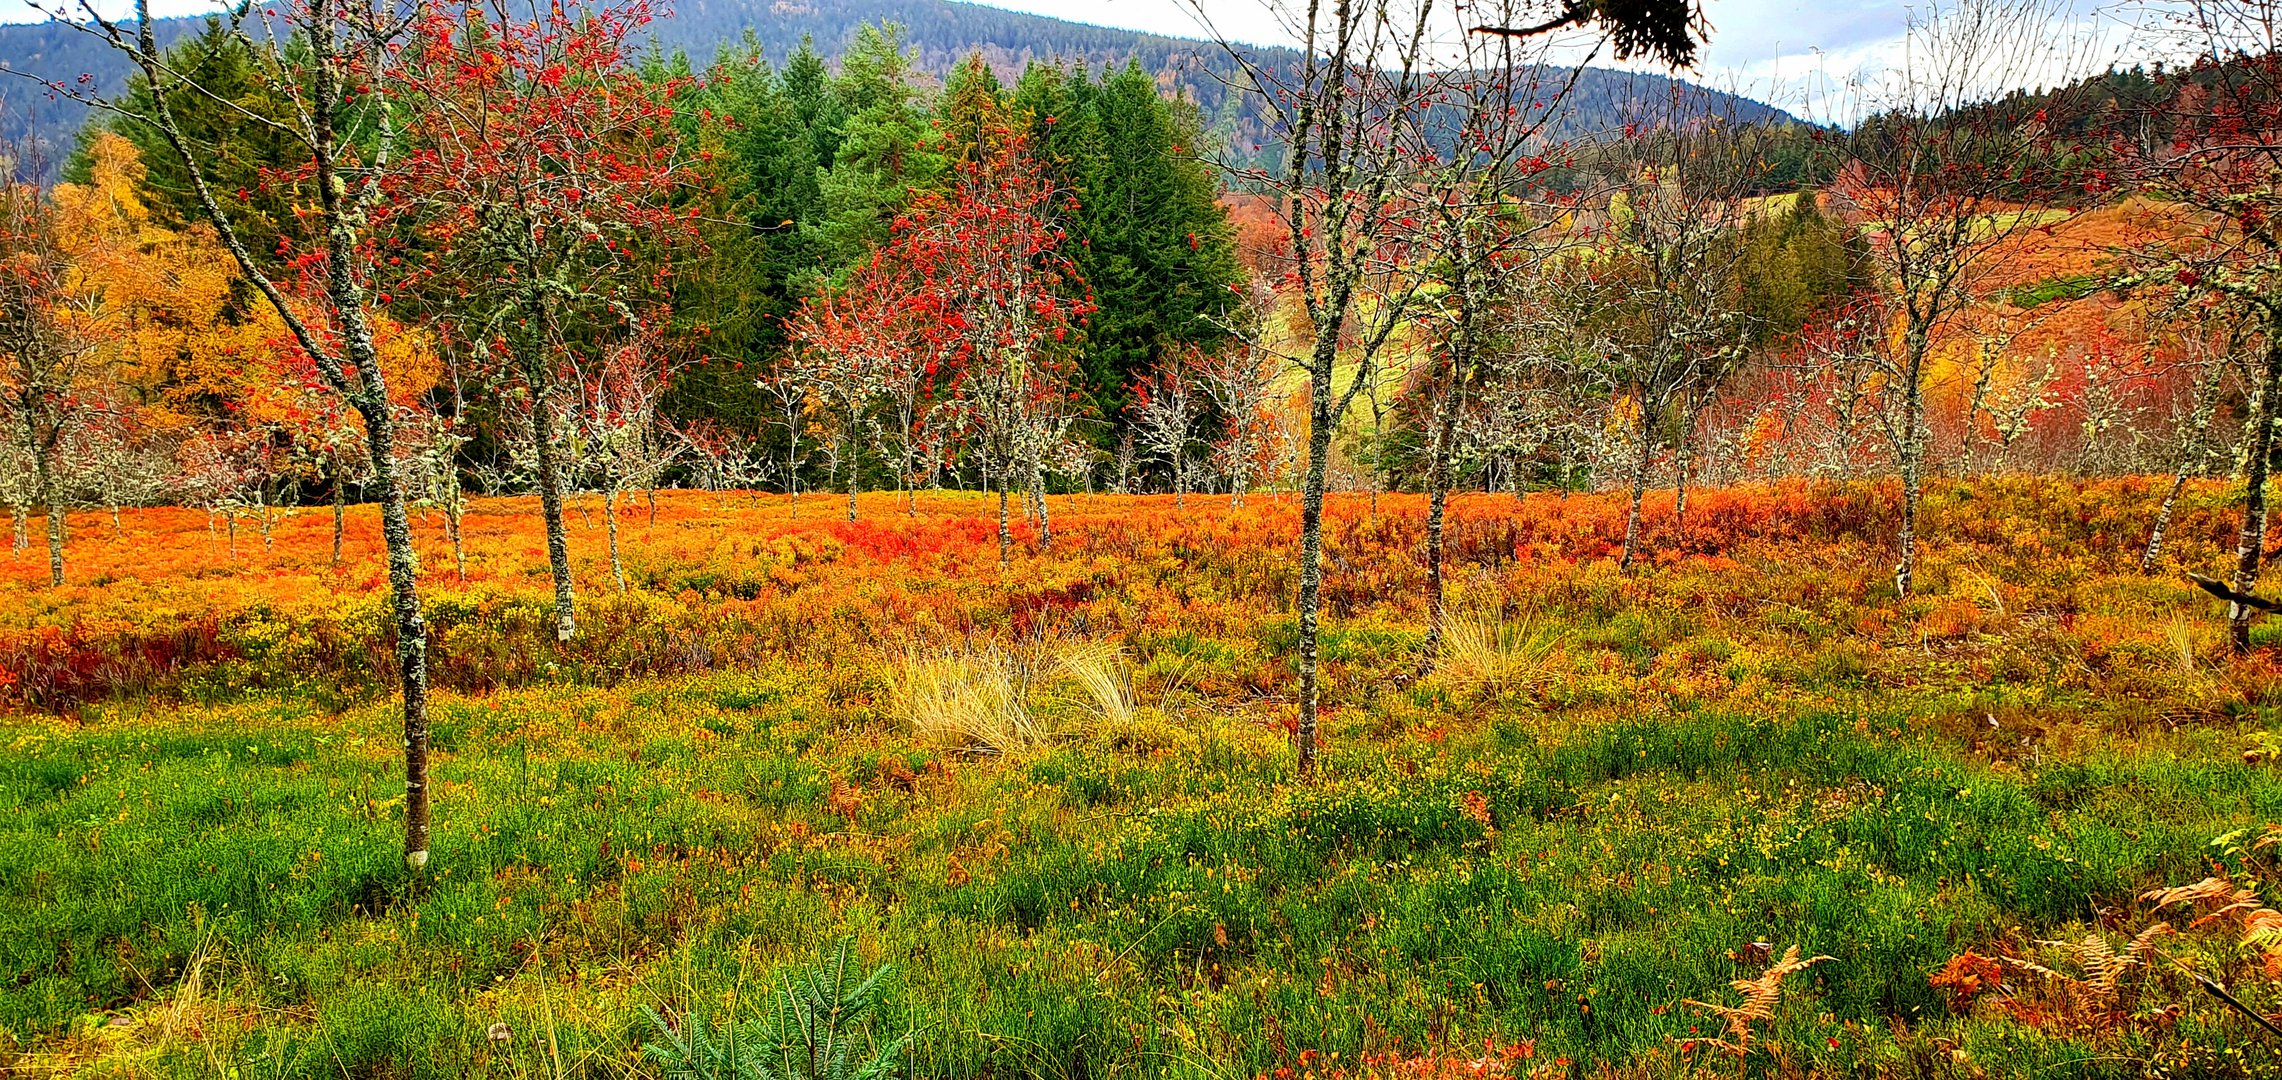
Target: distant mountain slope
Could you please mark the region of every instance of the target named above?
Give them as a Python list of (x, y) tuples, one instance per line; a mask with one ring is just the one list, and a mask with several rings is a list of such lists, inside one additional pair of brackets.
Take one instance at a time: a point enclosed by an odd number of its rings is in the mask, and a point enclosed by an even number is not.
[[(673, 16), (657, 22), (657, 38), (664, 48), (685, 50), (700, 65), (750, 32), (771, 61), (781, 61), (807, 37), (827, 58), (837, 56), (861, 24), (888, 21), (902, 24), (921, 71), (939, 77), (969, 53), (979, 52), (1006, 78), (1033, 60), (1083, 61), (1096, 66), (1137, 61), (1166, 87), (1188, 93), (1220, 135), (1244, 156), (1265, 131), (1250, 95), (1230, 93), (1226, 81), (1234, 66), (1217, 47), (1204, 42), (1109, 28), (946, 0), (676, 0)], [(87, 73), (106, 93), (122, 86), (129, 70), (120, 57), (83, 32), (50, 24), (0, 25), (0, 66), (69, 81)], [(1570, 126), (1573, 130), (1599, 130), (1629, 108), (1669, 100), (1676, 82), (1662, 76), (1597, 69), (1587, 70), (1573, 93)], [(56, 158), (66, 154), (87, 110), (73, 103), (53, 101), (28, 81), (0, 79), (0, 136), (37, 132)], [(1789, 119), (1781, 109), (1681, 82), (1695, 109), (1748, 121)], [(175, 39), (196, 25), (196, 20), (178, 19), (161, 23), (161, 40)]]

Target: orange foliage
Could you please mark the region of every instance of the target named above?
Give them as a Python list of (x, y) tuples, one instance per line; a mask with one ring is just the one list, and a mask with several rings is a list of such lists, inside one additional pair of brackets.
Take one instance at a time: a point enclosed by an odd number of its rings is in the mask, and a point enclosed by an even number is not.
[[(602, 681), (742, 664), (773, 655), (830, 657), (894, 646), (1075, 632), (1144, 642), (1169, 633), (1250, 639), (1289, 617), (1298, 506), (1288, 495), (1255, 493), (1240, 510), (1206, 497), (1177, 513), (1170, 497), (1054, 496), (1052, 549), (1018, 527), (1015, 565), (996, 570), (995, 503), (974, 493), (923, 493), (911, 518), (892, 492), (865, 496), (856, 523), (775, 497), (662, 492), (654, 521), (637, 500), (620, 522), (632, 593), (612, 591), (599, 514), (571, 512), (574, 573), (587, 581), (580, 639), (557, 647), (551, 640), (540, 524), (527, 499), (476, 499), (465, 521), (470, 566), (465, 584), (430, 573), (432, 661), (439, 685), (473, 691), (540, 680), (551, 668)], [(1670, 491), (1650, 495), (1643, 523), (1657, 557), (1647, 574), (1614, 575), (1626, 507), (1621, 495), (1456, 496), (1450, 505), (1449, 556), (1479, 586), (1531, 603), (1580, 603), (1613, 588), (1640, 604), (1754, 605), (1773, 595), (1872, 641), (1972, 640), (2032, 609), (2057, 613), (2089, 661), (2126, 646), (2176, 654), (2146, 618), (2074, 612), (2078, 576), (2133, 567), (2159, 494), (2146, 478), (2103, 482), (2005, 481), (1930, 488), (1921, 527), (1936, 543), (1932, 559), (1968, 566), (1906, 606), (1878, 593), (1896, 506), (1894, 485), (1777, 485), (1692, 492), (1685, 534), (1676, 530)], [(60, 708), (122, 692), (165, 691), (207, 678), (244, 686), (315, 679), (377, 689), (388, 685), (380, 531), (372, 506), (351, 508), (344, 566), (330, 566), (331, 515), (303, 510), (277, 523), (274, 546), (228, 542), (217, 521), (194, 509), (130, 509), (116, 532), (105, 515), (77, 516), (71, 582), (50, 591), (37, 552), (1, 559), (0, 662), (14, 699)], [(1423, 617), (1422, 498), (1334, 493), (1326, 512), (1325, 602), (1331, 619), (1415, 622)], [(2216, 486), (2195, 489), (2172, 526), (2181, 559), (2211, 558), (2231, 544), (2233, 514)], [(1267, 648), (1195, 677), (1200, 693), (1271, 693), (1288, 679), (1286, 660)], [(414, 521), (420, 558), (431, 570), (453, 565), (440, 513)], [(1380, 677), (1368, 658), (1332, 658), (1331, 679)], [(1676, 668), (1653, 689), (1690, 694), (1703, 673)]]

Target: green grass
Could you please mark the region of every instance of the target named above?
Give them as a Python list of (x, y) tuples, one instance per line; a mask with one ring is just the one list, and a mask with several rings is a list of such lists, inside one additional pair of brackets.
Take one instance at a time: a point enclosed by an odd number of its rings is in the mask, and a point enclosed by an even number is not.
[[(439, 703), (437, 855), (429, 882), (409, 892), (398, 880), (392, 716), (378, 705), (335, 714), (295, 701), (105, 713), (74, 723), (15, 720), (0, 746), (0, 973), (13, 973), (0, 1021), (36, 1062), (76, 1053), (161, 1072), (201, 1072), (216, 1053), (255, 1075), (513, 1075), (550, 1066), (607, 1076), (638, 1067), (639, 1006), (700, 1007), (845, 933), (904, 973), (889, 1026), (920, 1028), (916, 1075), (1235, 1075), (1275, 1069), (1297, 1052), (1524, 1038), (1577, 1061), (1639, 1062), (1714, 1024), (1682, 999), (1723, 999), (1724, 982), (1756, 971), (1728, 954), (1757, 940), (1834, 956), (1800, 984), (1775, 1031), (1801, 1064), (1844, 1075), (1908, 1065), (1891, 1022), (1954, 1026), (1925, 977), (1955, 951), (2019, 932), (2085, 923), (2152, 881), (2193, 879), (2212, 835), (2282, 814), (2282, 776), (2227, 760), (2230, 734), (2196, 729), (2036, 761), (1992, 760), (1925, 722), (1918, 706), (1869, 693), (1755, 715), (1714, 705), (1585, 723), (1522, 700), (1469, 701), (1470, 722), (1437, 711), (1443, 692), (1389, 693), (1381, 708), (1333, 720), (1325, 779), (1297, 786), (1280, 731), (1261, 718), (1189, 701), (1175, 706), (1165, 744), (1138, 750), (1088, 735), (1021, 759), (971, 758), (917, 744), (863, 704), (833, 704), (818, 671), (790, 669), (598, 690), (563, 685)], [(1953, 1034), (2008, 1072), (2110, 1075), (2064, 1039), (2013, 1025), (1968, 1025)], [(2190, 997), (2184, 1000), (2221, 1043), (2244, 1036)], [(159, 1030), (171, 1015), (200, 1018), (198, 1040)], [(1620, 656), (1638, 628), (1618, 619), (1605, 629)]]

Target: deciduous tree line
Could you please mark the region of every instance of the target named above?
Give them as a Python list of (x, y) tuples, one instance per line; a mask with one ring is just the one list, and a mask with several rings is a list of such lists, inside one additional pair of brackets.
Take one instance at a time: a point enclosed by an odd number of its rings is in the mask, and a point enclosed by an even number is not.
[[(1150, 467), (1178, 500), (1217, 480), (1234, 499), (1275, 477), (1299, 498), (1298, 765), (1313, 768), (1323, 504), (1340, 471), (1429, 494), (1423, 547), (1434, 600), (1420, 668), (1433, 666), (1444, 619), (1442, 508), (1457, 486), (1620, 486), (1630, 503), (1622, 563), (1641, 559), (1646, 492), (1669, 485), (1683, 531), (1689, 487), (1756, 471), (1897, 474), (1902, 491), (1893, 588), (1911, 591), (1917, 496), (1931, 472), (2016, 461), (2054, 396), (2046, 376), (2023, 375), (2022, 343), (2049, 340), (2041, 303), (2104, 291), (2135, 298), (2143, 349), (2073, 395), (2084, 447), (2128, 434), (2180, 477), (2233, 465), (2250, 491), (2235, 589), (2256, 586), (2282, 348), (2272, 210), (2273, 44), (2248, 49), (2222, 9), (2200, 9), (2205, 62), (2156, 108), (2201, 110), (2164, 140), (2133, 140), (2120, 98), (2089, 116), (2065, 92), (1995, 99), (1975, 80), (2039, 47), (2061, 13), (2043, 0), (1966, 0), (1919, 15), (1911, 67), (1891, 74), (1855, 133), (1827, 133), (1829, 187), (1772, 199), (1799, 133), (1725, 121), (1682, 99), (1639, 103), (1635, 120), (1587, 145), (1559, 138), (1567, 79), (1545, 51), (1570, 33), (1590, 52), (1686, 63), (1704, 29), (1690, 5), (1574, 6), (1551, 23), (1477, 3), (1339, 0), (1287, 9), (1300, 59), (1271, 66), (1227, 46), (1272, 114), (1279, 145), (1228, 175), (1271, 219), (1241, 251), (1200, 146), (1202, 125), (1140, 75), (1035, 65), (1009, 88), (978, 60), (924, 96), (891, 30), (867, 32), (835, 71), (806, 51), (778, 71), (732, 49), (705, 70), (630, 46), (651, 16), (642, 0), (517, 14), (500, 7), (301, 0), (232, 17), (173, 50), (92, 8), (59, 12), (133, 58), (142, 74), (57, 188), (10, 185), (0, 240), (0, 346), (19, 537), (43, 508), (54, 580), (64, 580), (64, 506), (173, 496), (264, 522), (295, 480), (379, 497), (406, 714), (407, 859), (426, 858), (425, 639), (408, 505), (442, 505), (456, 551), (463, 484), (536, 490), (546, 525), (560, 637), (578, 633), (564, 501), (582, 485), (601, 493), (616, 586), (629, 587), (615, 542), (621, 495), (665, 482), (844, 490), (971, 483), (996, 491), (1001, 562), (1011, 557), (1015, 494), (1050, 545), (1049, 487), (1130, 486)], [(2105, 252), (2096, 274), (2023, 276), (2018, 261), (2090, 208), (2129, 192), (2151, 205), (2149, 242)]]

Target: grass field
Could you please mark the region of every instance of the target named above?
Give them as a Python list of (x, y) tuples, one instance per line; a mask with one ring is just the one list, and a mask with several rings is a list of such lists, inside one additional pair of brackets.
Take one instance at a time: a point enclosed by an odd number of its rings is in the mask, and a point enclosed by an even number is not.
[[(1802, 1076), (2272, 1076), (2281, 1040), (2190, 981), (2207, 973), (2255, 1011), (2282, 1011), (2282, 977), (2257, 920), (2275, 866), (2266, 823), (2282, 820), (2282, 671), (2271, 649), (2229, 660), (2215, 607), (2172, 574), (2133, 572), (2155, 496), (2147, 482), (2016, 481), (1930, 491), (1923, 595), (1898, 601), (1887, 580), (1890, 491), (1791, 487), (1701, 493), (1684, 540), (1652, 498), (1653, 564), (1628, 576), (1612, 566), (1623, 506), (1614, 497), (1461, 497), (1453, 511), (1458, 618), (1445, 671), (1405, 685), (1423, 620), (1417, 498), (1336, 496), (1328, 528), (1326, 768), (1298, 784), (1289, 745), (1293, 504), (1055, 496), (1053, 546), (997, 567), (990, 505), (976, 495), (867, 496), (853, 525), (836, 502), (667, 493), (625, 523), (633, 592), (614, 591), (595, 519), (572, 518), (583, 591), (579, 640), (554, 643), (537, 522), (523, 502), (481, 503), (469, 519), (470, 574), (458, 581), (436, 517), (420, 525), (437, 662), (435, 861), (416, 884), (399, 869), (400, 727), (389, 698), (375, 517), (352, 512), (346, 566), (329, 566), (330, 514), (303, 510), (263, 538), (241, 521), (234, 556), (199, 512), (152, 509), (76, 520), (70, 586), (49, 591), (37, 547), (0, 567), (0, 1075), (397, 1076), (659, 1076), (646, 1006), (674, 1022), (753, 1012), (780, 973), (852, 934), (859, 959), (896, 968), (870, 1039), (910, 1035), (912, 1077)], [(2176, 534), (2181, 565), (2215, 567), (2234, 521), (2227, 490), (2191, 488)], [(1813, 963), (1722, 1012), (1794, 945)], [(2148, 891), (2222, 877), (2218, 885), (2166, 906)]]

